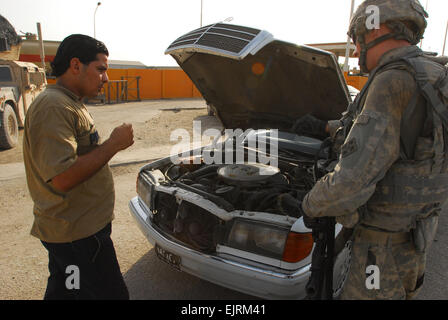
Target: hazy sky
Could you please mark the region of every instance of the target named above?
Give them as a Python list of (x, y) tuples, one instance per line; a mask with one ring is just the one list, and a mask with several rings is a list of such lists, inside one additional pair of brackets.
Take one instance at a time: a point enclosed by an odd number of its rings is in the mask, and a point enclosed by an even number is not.
[[(102, 0), (96, 14), (96, 37), (106, 43), (110, 53), (110, 59), (140, 61), (149, 66), (173, 66), (177, 63), (169, 56), (165, 56), (164, 52), (170, 43), (180, 36), (200, 26), (201, 0)], [(202, 19), (203, 25), (211, 24), (233, 16), (231, 23), (253, 27), (269, 31), (275, 38), (299, 44), (331, 42), (345, 42), (350, 12), (350, 0), (203, 0), (203, 10)], [(98, 1), (94, 0), (0, 0), (0, 13), (14, 26), (17, 31), (37, 33), (36, 23), (41, 22), (44, 40), (61, 40), (70, 34), (81, 33), (93, 36), (94, 30), (94, 14)], [(425, 7), (428, 1), (429, 24), (422, 49), (441, 53), (448, 16), (448, 0), (419, 0)], [(357, 0), (354, 4), (359, 5), (363, 0)]]

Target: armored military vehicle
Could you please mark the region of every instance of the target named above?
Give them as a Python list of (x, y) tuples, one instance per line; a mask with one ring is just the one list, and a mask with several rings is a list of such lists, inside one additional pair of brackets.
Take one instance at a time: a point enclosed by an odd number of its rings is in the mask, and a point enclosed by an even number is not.
[(18, 61), (20, 51), (21, 39), (16, 33), (14, 29), (8, 21), (0, 15), (0, 149), (7, 149), (12, 148), (18, 143), (19, 128), (23, 127), (27, 110), (31, 103), (38, 94), (43, 91), (47, 83), (44, 70), (32, 63)]

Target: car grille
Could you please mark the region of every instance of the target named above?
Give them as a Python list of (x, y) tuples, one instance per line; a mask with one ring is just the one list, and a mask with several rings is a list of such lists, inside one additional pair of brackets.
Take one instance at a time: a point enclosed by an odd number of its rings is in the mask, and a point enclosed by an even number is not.
[(221, 50), (236, 54), (239, 53), (247, 47), (250, 43), (261, 31), (261, 30), (240, 26), (219, 23), (217, 24), (211, 25), (197, 29), (177, 39), (168, 47), (167, 51), (181, 48), (199, 46), (207, 47)]
[(156, 210), (153, 221), (157, 227), (166, 234), (175, 239), (179, 242), (192, 248), (203, 252), (210, 253), (216, 251), (216, 246), (217, 234), (221, 221), (211, 213), (191, 203), (184, 201), (180, 204), (177, 203), (175, 197), (171, 195), (159, 192), (156, 196), (155, 200)]

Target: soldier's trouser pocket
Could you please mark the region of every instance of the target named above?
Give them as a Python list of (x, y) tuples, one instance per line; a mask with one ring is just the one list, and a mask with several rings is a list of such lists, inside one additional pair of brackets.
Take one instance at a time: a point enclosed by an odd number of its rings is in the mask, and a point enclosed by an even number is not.
[(432, 243), (435, 237), (437, 231), (438, 223), (438, 214), (436, 213), (426, 218), (416, 221), (416, 228), (411, 230), (413, 242), (416, 250), (419, 253), (423, 253), (427, 251)]

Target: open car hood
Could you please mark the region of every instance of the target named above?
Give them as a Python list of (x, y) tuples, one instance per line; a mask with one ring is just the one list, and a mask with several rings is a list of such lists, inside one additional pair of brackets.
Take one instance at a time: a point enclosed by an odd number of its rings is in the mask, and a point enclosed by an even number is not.
[(323, 120), (339, 119), (348, 106), (350, 98), (346, 83), (334, 54), (318, 49), (277, 40), (268, 32), (241, 26), (219, 23), (192, 31), (174, 41), (168, 48), (165, 53), (173, 56), (180, 66), (185, 71), (226, 128), (256, 129), (265, 128), (288, 130), (296, 119), (309, 113)]

